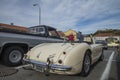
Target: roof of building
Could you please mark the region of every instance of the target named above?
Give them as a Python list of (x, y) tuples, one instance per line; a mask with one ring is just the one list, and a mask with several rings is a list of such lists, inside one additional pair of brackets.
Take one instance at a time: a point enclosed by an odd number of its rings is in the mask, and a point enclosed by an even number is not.
[(22, 26), (18, 26), (11, 24), (13, 25), (8, 24), (0, 23), (0, 29), (5, 29), (16, 30), (25, 32), (29, 29), (27, 28)]
[(111, 36), (120, 36), (120, 35), (115, 34), (111, 33), (99, 33), (94, 36), (98, 37), (102, 37)]
[(65, 36), (64, 32), (60, 31), (57, 31), (60, 36), (61, 37), (65, 37)]
[(107, 29), (105, 30), (99, 30), (94, 33), (94, 36), (99, 36), (97, 37), (101, 36), (99, 37), (112, 36), (120, 36), (120, 29)]
[(70, 29), (65, 32), (63, 33), (69, 32), (67, 31), (71, 31), (77, 33), (75, 30)]

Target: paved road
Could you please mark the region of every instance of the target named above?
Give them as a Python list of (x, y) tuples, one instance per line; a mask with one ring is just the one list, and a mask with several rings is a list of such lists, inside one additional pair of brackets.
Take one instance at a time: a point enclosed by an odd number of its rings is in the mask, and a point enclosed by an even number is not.
[[(44, 73), (36, 72), (37, 71), (27, 70), (21, 69), (16, 73), (9, 76), (4, 77), (0, 77), (0, 80), (101, 80), (101, 77), (106, 74), (104, 74), (107, 64), (108, 66), (108, 62), (109, 58), (113, 52), (114, 51), (115, 53), (113, 58), (112, 61), (111, 65), (113, 66), (110, 67), (110, 71), (107, 72), (109, 72), (108, 79), (109, 80), (120, 80), (120, 64), (119, 60), (120, 62), (119, 58), (120, 59), (117, 54), (119, 53), (115, 50), (117, 49), (110, 49), (105, 51), (104, 52), (105, 57), (104, 61), (95, 63), (92, 67), (90, 74), (86, 77), (83, 77), (79, 75), (71, 76), (60, 75), (54, 74), (50, 74), (50, 76), (45, 76)], [(0, 65), (0, 69), (4, 70), (4, 68), (7, 68), (1, 64)]]

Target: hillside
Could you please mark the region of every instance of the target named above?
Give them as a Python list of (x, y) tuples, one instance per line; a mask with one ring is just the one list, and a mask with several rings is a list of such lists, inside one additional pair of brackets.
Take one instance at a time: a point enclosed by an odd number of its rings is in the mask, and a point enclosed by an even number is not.
[(104, 35), (108, 36), (112, 36), (110, 35), (115, 36), (120, 36), (120, 29), (107, 29), (105, 30), (99, 30), (94, 33), (94, 36), (99, 35), (106, 36)]

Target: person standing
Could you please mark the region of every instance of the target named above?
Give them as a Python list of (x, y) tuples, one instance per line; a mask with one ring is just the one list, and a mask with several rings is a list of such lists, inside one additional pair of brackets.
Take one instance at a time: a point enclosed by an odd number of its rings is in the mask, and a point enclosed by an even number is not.
[(83, 33), (79, 31), (77, 34), (77, 38), (79, 39), (79, 42), (83, 42), (84, 38), (85, 37), (81, 34)]

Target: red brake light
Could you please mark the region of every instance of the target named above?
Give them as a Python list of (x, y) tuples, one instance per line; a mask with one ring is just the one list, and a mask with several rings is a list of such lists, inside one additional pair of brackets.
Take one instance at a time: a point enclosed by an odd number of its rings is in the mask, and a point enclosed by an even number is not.
[(66, 52), (63, 52), (63, 54), (66, 54)]
[(58, 63), (61, 64), (62, 64), (62, 60), (58, 60)]

